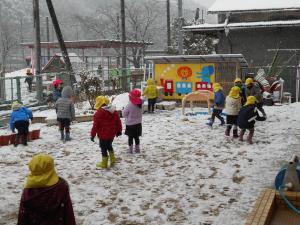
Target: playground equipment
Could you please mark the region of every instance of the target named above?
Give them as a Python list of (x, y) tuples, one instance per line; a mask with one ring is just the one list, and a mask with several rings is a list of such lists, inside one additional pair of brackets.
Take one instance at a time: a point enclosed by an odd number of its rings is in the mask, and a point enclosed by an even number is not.
[(300, 210), (298, 209), (300, 206), (300, 166), (299, 162), (298, 157), (294, 155), (290, 161), (281, 168), (276, 177), (275, 182), (275, 189), (267, 189), (262, 192), (258, 198), (254, 207), (252, 211), (248, 217), (245, 225), (295, 225), (300, 224)]
[(208, 114), (211, 114), (211, 106), (210, 101), (213, 101), (214, 97), (214, 95), (212, 91), (208, 90), (198, 90), (200, 91), (193, 92), (189, 94), (184, 96), (182, 100), (182, 113), (184, 116), (185, 112), (185, 105), (188, 100), (190, 103), (190, 107), (193, 111), (193, 103), (194, 101), (201, 102), (205, 101), (207, 102), (208, 110)]

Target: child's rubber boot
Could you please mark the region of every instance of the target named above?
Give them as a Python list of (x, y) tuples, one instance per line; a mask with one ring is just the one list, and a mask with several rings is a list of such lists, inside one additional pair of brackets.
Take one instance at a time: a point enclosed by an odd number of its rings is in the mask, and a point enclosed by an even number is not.
[(233, 131), (233, 138), (238, 138), (239, 137), (238, 132), (237, 128), (236, 130), (235, 128)]
[(17, 134), (16, 137), (14, 145), (14, 147), (17, 147), (20, 142), (20, 135)]
[(214, 122), (210, 121), (205, 124), (211, 127), (212, 127), (213, 124), (213, 123)]
[(225, 135), (228, 136), (230, 136), (230, 132), (231, 128), (230, 126), (227, 126), (225, 131)]
[(223, 126), (225, 123), (225, 121), (223, 117), (221, 117), (221, 122), (220, 126)]
[(66, 132), (65, 139), (65, 141), (71, 141), (70, 132)]
[(116, 158), (113, 149), (112, 151), (108, 151), (110, 160), (110, 166), (113, 167), (114, 166), (116, 162)]
[(102, 157), (102, 161), (100, 163), (96, 164), (96, 167), (100, 169), (107, 169), (108, 167), (108, 157)]
[(254, 133), (254, 128), (250, 129), (250, 130), (249, 134), (247, 138), (247, 143), (251, 145), (253, 144), (253, 140), (252, 140)]
[(243, 141), (243, 137), (245, 133), (245, 130), (243, 128), (240, 132), (239, 139), (239, 141)]
[(135, 145), (135, 153), (140, 153), (140, 145)]
[(64, 130), (60, 130), (61, 138), (60, 140), (64, 141), (63, 140), (65, 139)]
[(129, 154), (133, 154), (133, 145), (129, 146), (128, 152)]
[(29, 145), (27, 143), (28, 139), (28, 135), (23, 135), (23, 145), (25, 146)]

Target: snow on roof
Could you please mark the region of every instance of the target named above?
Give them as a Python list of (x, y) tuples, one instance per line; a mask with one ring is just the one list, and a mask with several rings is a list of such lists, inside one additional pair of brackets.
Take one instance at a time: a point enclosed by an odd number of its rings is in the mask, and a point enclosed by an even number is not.
[(279, 27), (296, 26), (300, 26), (300, 20), (286, 20), (284, 21), (270, 21), (252, 22), (234, 23), (230, 23), (226, 25), (224, 24), (226, 23), (218, 24), (204, 24), (187, 26), (183, 28), (184, 30), (195, 31), (208, 31), (225, 30), (225, 28), (228, 28), (232, 30), (235, 29), (244, 29), (251, 28), (270, 27)]
[(216, 0), (214, 4), (209, 8), (208, 12), (211, 13), (232, 12), (253, 11), (277, 10), (289, 10), (300, 9), (300, 1), (298, 0), (245, 0)]

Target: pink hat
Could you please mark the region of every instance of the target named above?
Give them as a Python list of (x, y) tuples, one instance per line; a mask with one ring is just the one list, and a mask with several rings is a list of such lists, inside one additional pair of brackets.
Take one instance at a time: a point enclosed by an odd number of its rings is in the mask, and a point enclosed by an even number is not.
[(129, 98), (131, 102), (132, 103), (136, 105), (142, 104), (142, 101), (140, 97), (141, 97), (141, 92), (137, 89), (132, 89), (134, 90), (130, 91), (129, 96)]

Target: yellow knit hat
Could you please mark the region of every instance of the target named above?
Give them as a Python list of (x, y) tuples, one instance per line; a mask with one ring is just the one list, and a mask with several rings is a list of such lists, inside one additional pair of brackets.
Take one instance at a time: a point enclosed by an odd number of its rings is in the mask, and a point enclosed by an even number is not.
[(213, 91), (216, 92), (222, 89), (220, 84), (218, 83), (214, 83), (213, 86)]
[(241, 82), (243, 81), (239, 78), (236, 78), (234, 81), (234, 83)]
[(55, 185), (59, 180), (59, 178), (55, 170), (54, 165), (54, 159), (50, 156), (46, 154), (39, 154), (34, 156), (31, 160), (29, 164), (29, 168), (31, 173), (28, 175), (27, 180), (25, 186), (25, 188), (38, 188), (49, 187)]
[(236, 99), (236, 98), (240, 97), (240, 91), (241, 91), (239, 87), (237, 86), (233, 86), (235, 87), (232, 87), (229, 93), (229, 96)]
[(247, 78), (245, 82), (246, 87), (247, 86), (251, 84), (253, 84), (253, 82), (254, 82), (252, 78)]
[(16, 101), (12, 103), (12, 110), (19, 110), (22, 106), (22, 104), (21, 104), (17, 101)]
[(109, 104), (109, 99), (105, 96), (99, 96), (96, 98), (95, 109), (98, 109), (104, 105), (104, 104), (107, 105)]
[(249, 96), (248, 95), (247, 100), (245, 104), (246, 105), (252, 105), (256, 103), (257, 101), (256, 97), (254, 96)]

